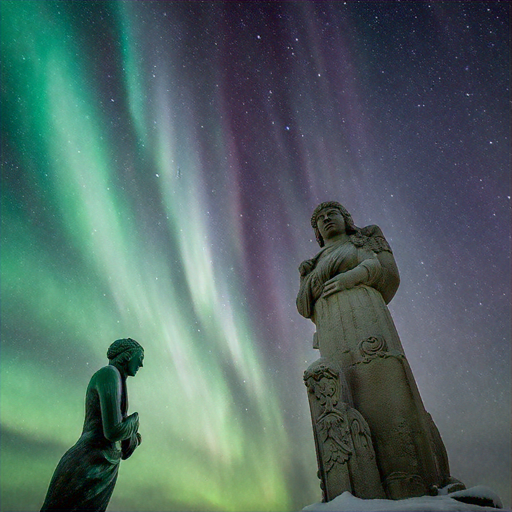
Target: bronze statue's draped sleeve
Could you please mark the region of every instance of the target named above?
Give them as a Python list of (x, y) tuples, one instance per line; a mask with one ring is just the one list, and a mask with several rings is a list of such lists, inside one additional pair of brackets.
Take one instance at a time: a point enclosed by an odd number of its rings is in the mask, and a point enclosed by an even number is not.
[(121, 376), (118, 370), (112, 364), (99, 370), (95, 375), (94, 387), (98, 394), (100, 402), (103, 431), (105, 438), (112, 442), (127, 439), (136, 434), (139, 424), (138, 414), (134, 413), (124, 419), (121, 407), (123, 392), (123, 384)]

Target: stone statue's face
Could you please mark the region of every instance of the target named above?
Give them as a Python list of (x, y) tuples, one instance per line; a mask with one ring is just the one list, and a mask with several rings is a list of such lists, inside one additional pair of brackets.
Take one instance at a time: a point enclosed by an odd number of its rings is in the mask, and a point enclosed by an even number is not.
[(127, 375), (131, 376), (135, 376), (139, 368), (143, 367), (143, 363), (144, 355), (142, 351), (138, 350), (132, 357), (128, 362), (126, 366)]
[(335, 208), (326, 208), (317, 215), (317, 226), (321, 236), (325, 241), (337, 235), (345, 233), (345, 221), (341, 212)]

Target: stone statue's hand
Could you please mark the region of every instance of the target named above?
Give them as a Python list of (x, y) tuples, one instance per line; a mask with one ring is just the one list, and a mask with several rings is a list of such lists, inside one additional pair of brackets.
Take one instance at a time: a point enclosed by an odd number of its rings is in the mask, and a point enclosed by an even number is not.
[(335, 293), (355, 287), (360, 281), (359, 276), (351, 271), (347, 271), (337, 275), (333, 278), (325, 282), (323, 289), (322, 298), (325, 298)]

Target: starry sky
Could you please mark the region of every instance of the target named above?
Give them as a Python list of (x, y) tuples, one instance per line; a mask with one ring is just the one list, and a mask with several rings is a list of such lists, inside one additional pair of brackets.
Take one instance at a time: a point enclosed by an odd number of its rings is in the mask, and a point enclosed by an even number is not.
[(103, 1), (1, 0), (1, 389), (1, 509), (13, 511), (39, 510), (58, 459), (80, 437), (85, 390), (92, 374), (107, 362), (106, 349), (117, 337), (134, 337), (145, 347), (145, 367), (129, 382), (130, 412), (139, 411), (143, 445), (122, 466), (109, 510), (142, 511), (292, 511), (321, 500), (303, 370), (320, 355), (312, 349), (313, 324), (297, 314), (298, 264), (319, 251), (308, 219), (316, 205), (325, 200), (339, 200), (352, 214), (357, 225), (379, 224), (393, 249), (403, 280), (390, 308), (422, 396), (447, 446), (453, 475), (470, 485), (488, 485), (510, 506), (511, 403), (510, 254), (511, 222), (510, 1)]

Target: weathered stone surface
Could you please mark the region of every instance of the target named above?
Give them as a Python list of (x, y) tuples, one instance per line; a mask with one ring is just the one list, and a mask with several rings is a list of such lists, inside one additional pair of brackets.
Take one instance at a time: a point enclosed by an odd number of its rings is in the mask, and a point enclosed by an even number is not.
[[(323, 358), (340, 367), (355, 408), (368, 423), (381, 481), (387, 498), (400, 499), (437, 493), (437, 489), (450, 483), (450, 475), (447, 455), (439, 433), (423, 404), (393, 321), (386, 305), (396, 292), (399, 282), (399, 276), (392, 251), (378, 226), (356, 227), (349, 213), (338, 203), (330, 202), (319, 205), (313, 214), (312, 223), (316, 237), (322, 249), (315, 257), (302, 263), (299, 268), (301, 277), (297, 303), (298, 312), (316, 324), (314, 341)], [(328, 499), (336, 493), (326, 489)], [(354, 496), (361, 497), (356, 490)]]
[(323, 501), (329, 501), (343, 492), (348, 491), (357, 496), (366, 498), (385, 497), (384, 491), (381, 484), (369, 428), (367, 423), (360, 413), (351, 406), (352, 401), (347, 386), (339, 368), (335, 363), (325, 359), (319, 359), (305, 371), (304, 380), (307, 387), (319, 468), (319, 476), (323, 493)]

